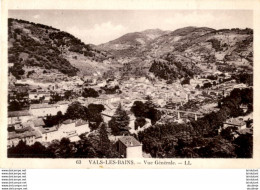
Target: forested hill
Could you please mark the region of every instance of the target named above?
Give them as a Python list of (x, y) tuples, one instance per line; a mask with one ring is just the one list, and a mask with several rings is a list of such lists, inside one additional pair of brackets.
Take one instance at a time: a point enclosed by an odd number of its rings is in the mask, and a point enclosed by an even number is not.
[[(196, 29), (198, 30), (193, 30), (189, 33), (171, 33), (168, 40), (161, 38), (163, 39), (158, 39), (153, 43), (160, 47), (156, 52), (161, 52), (159, 55), (160, 60), (156, 59), (153, 61), (150, 70), (152, 72), (156, 75), (162, 78), (167, 79), (177, 78), (185, 76), (190, 76), (201, 73), (206, 72), (210, 73), (215, 71), (234, 72), (239, 68), (244, 71), (252, 71), (253, 67), (253, 30), (249, 29), (226, 29), (222, 30)], [(166, 51), (165, 47), (159, 46), (164, 41), (170, 43), (168, 50)], [(171, 39), (173, 39), (173, 43)]]
[(107, 73), (112, 73), (112, 75), (117, 71), (123, 76), (146, 76), (152, 72), (156, 77), (168, 80), (173, 80), (198, 74), (220, 71), (235, 71), (240, 68), (244, 71), (252, 71), (253, 65), (253, 29), (227, 29), (217, 30), (205, 27), (187, 27), (178, 29), (174, 31), (164, 31), (157, 29), (151, 29), (140, 32), (128, 33), (119, 38), (98, 46), (83, 43), (81, 40), (68, 33), (52, 27), (40, 24), (10, 18), (8, 21), (8, 62), (14, 64), (10, 68), (10, 72), (17, 78), (29, 77), (28, 73), (38, 68), (46, 70), (57, 71), (70, 76), (78, 75), (80, 76), (97, 74), (102, 77)]
[(125, 35), (117, 39), (101, 45), (100, 48), (106, 48), (110, 49), (112, 54), (125, 66), (124, 74), (137, 75), (135, 74), (145, 75), (150, 72), (154, 73), (157, 77), (170, 80), (205, 72), (226, 71), (234, 71), (238, 68), (252, 71), (253, 65), (253, 30), (248, 28), (244, 29), (237, 29), (239, 28), (217, 30), (205, 27), (185, 27), (169, 32), (157, 30), (153, 31), (156, 35), (153, 35), (154, 38), (149, 38), (148, 32), (130, 33)]
[(104, 60), (112, 60), (113, 57), (106, 52), (97, 50), (90, 45), (84, 43), (79, 39), (68, 33), (59, 30), (49, 26), (34, 23), (22, 20), (9, 18), (8, 21), (8, 62), (15, 64), (10, 70), (13, 75), (17, 78), (21, 78), (27, 72), (23, 69), (26, 67), (38, 67), (46, 69), (54, 69), (64, 74), (71, 76), (81, 73), (86, 74), (84, 71), (89, 72), (89, 75), (101, 69), (95, 67), (99, 62), (102, 67)]

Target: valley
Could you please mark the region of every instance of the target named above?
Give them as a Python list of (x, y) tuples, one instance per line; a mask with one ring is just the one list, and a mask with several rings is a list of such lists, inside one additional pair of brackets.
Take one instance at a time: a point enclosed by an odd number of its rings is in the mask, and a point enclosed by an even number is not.
[[(19, 145), (31, 149), (36, 143), (40, 143), (41, 148), (53, 157), (67, 157), (61, 153), (55, 153), (68, 145), (78, 150), (70, 156), (117, 158), (128, 156), (116, 149), (117, 143), (122, 143), (128, 147), (137, 146), (138, 157), (157, 157), (161, 158), (176, 157), (242, 157), (234, 150), (242, 145), (235, 139), (246, 138), (251, 139), (253, 128), (253, 30), (248, 28), (244, 29), (235, 28), (218, 30), (205, 27), (187, 27), (178, 29), (174, 31), (165, 31), (158, 29), (150, 29), (139, 32), (129, 33), (109, 42), (98, 45), (86, 44), (76, 37), (68, 33), (52, 27), (27, 21), (9, 18), (8, 23), (8, 144), (10, 156), (15, 155)], [(205, 154), (209, 148), (211, 155)], [(212, 149), (211, 142), (216, 142)], [(215, 145), (225, 148), (217, 149)], [(245, 154), (250, 157), (250, 153)]]

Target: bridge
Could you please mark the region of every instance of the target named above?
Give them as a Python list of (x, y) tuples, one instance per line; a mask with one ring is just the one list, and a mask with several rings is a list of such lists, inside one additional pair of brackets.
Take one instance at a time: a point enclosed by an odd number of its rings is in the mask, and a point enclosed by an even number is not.
[[(203, 116), (203, 114), (199, 112), (186, 111), (182, 110), (173, 109), (161, 108), (157, 108), (158, 110), (163, 112), (167, 114), (165, 115), (171, 115), (169, 114), (176, 113), (177, 111), (178, 119), (182, 118), (181, 117), (181, 113), (185, 114), (194, 115), (194, 118), (196, 122), (198, 117), (199, 116)], [(112, 118), (112, 116), (104, 113), (101, 113), (102, 116), (103, 114), (103, 116)]]
[(158, 110), (163, 112), (167, 114), (168, 115), (174, 113), (176, 113), (177, 111), (178, 119), (182, 118), (181, 117), (181, 113), (192, 115), (194, 115), (194, 118), (196, 122), (198, 117), (198, 116), (202, 116), (204, 114), (197, 112), (187, 111), (174, 109), (160, 108), (158, 108)]

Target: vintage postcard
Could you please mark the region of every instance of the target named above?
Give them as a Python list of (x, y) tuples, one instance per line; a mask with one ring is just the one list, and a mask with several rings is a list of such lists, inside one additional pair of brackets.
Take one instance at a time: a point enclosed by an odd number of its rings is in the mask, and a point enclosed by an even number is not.
[(98, 1), (57, 1), (56, 5), (48, 1), (28, 1), (24, 2), (14, 1), (3, 1), (1, 29), (1, 113), (1, 150), (0, 163), (1, 167), (24, 168), (260, 168), (259, 153), (259, 78), (257, 74), (259, 58), (259, 1), (242, 2), (222, 1), (193, 1), (180, 2), (162, 1)]

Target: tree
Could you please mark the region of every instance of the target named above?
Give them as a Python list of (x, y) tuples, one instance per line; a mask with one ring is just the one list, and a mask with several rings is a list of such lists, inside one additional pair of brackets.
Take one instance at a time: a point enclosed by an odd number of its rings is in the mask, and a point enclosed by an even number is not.
[(142, 117), (149, 118), (151, 120), (152, 124), (155, 124), (161, 117), (161, 112), (155, 108), (155, 106), (151, 100), (149, 100), (144, 103), (140, 101), (135, 101), (132, 107), (131, 106), (131, 111), (134, 113), (135, 117)]
[(185, 79), (181, 81), (181, 85), (190, 84), (190, 78), (185, 78)]
[(233, 130), (232, 127), (227, 127), (229, 128), (222, 129), (222, 130), (220, 134), (223, 138), (227, 140), (232, 141), (233, 136), (232, 133)]
[(110, 141), (108, 137), (107, 131), (105, 123), (102, 123), (102, 124), (99, 129), (99, 150), (102, 158), (103, 157), (107, 157), (107, 156), (109, 153), (110, 145)]
[(234, 143), (237, 145), (235, 151), (237, 155), (238, 158), (252, 158), (253, 152), (253, 138), (252, 134), (244, 134), (240, 135), (237, 139), (235, 139)]
[(72, 95), (72, 90), (67, 90), (66, 92), (65, 90), (64, 97), (65, 99), (70, 100), (68, 99), (72, 98), (73, 94)]
[(62, 97), (57, 93), (52, 93), (50, 99), (50, 103), (53, 104), (57, 102), (62, 100)]
[(88, 108), (85, 108), (87, 115), (88, 120), (91, 122), (89, 126), (91, 129), (92, 130), (96, 130), (100, 124), (102, 121), (103, 123), (103, 118), (101, 114), (101, 112), (105, 110), (105, 107), (101, 104), (90, 104), (89, 103)]
[(99, 96), (98, 92), (94, 89), (92, 88), (85, 88), (83, 92), (82, 91), (82, 96), (86, 98), (89, 97), (94, 97), (95, 98)]
[(80, 136), (81, 140), (79, 141), (78, 141), (77, 145), (76, 149), (77, 147), (77, 152), (75, 153), (75, 157), (78, 158), (96, 158), (98, 157), (97, 153), (95, 149), (90, 141), (90, 139), (84, 135), (82, 135)]
[(148, 95), (144, 98), (148, 101), (152, 101), (152, 97), (149, 95)]
[(100, 104), (90, 104), (89, 103), (88, 108), (90, 111), (100, 113), (105, 110), (105, 109), (104, 105)]
[(8, 151), (8, 157), (11, 158), (11, 157), (14, 158), (53, 158), (54, 156), (54, 154), (48, 149), (40, 143), (39, 142), (35, 142), (32, 146), (26, 145), (26, 143), (24, 141), (20, 140), (17, 146), (9, 148)]
[(144, 113), (144, 117), (149, 118), (151, 120), (152, 124), (155, 124), (161, 117), (161, 112), (155, 108), (155, 106), (152, 101), (146, 101), (144, 105), (145, 109)]
[[(138, 133), (138, 140), (142, 142), (144, 151), (151, 154), (154, 157), (186, 157), (217, 158), (229, 158), (233, 157), (244, 158), (252, 158), (253, 142), (252, 134), (241, 135), (233, 141), (233, 136), (231, 133), (237, 128), (228, 128), (223, 130), (219, 136), (216, 132), (227, 118), (239, 112), (239, 105), (242, 103), (246, 104), (252, 102), (253, 98), (252, 88), (248, 88), (246, 89), (233, 90), (228, 97), (223, 98), (221, 101), (220, 110), (216, 112), (212, 112), (199, 119), (196, 121), (191, 121), (191, 123), (179, 124), (168, 122), (164, 124), (157, 124)], [(149, 103), (147, 106), (146, 104), (144, 113), (149, 113), (153, 106)], [(176, 137), (179, 140), (176, 147)]]
[(52, 126), (60, 124), (65, 118), (61, 111), (59, 111), (58, 110), (57, 115), (51, 116), (53, 115), (47, 115), (45, 119), (44, 118), (44, 122), (46, 126), (47, 127), (52, 127)]
[(76, 101), (74, 102), (69, 105), (67, 110), (65, 114), (65, 118), (70, 119), (80, 119), (87, 120), (86, 108), (83, 106), (82, 106), (80, 102)]
[(128, 124), (129, 126), (130, 119), (126, 112), (122, 107), (120, 103), (114, 115), (110, 121), (109, 120), (109, 124), (108, 122), (110, 128), (111, 128), (113, 136), (114, 135), (118, 135), (127, 134), (129, 133), (128, 128), (129, 130)]
[(8, 105), (8, 111), (15, 111), (23, 109), (22, 108), (22, 107), (21, 103), (16, 100), (9, 102)]
[(136, 118), (137, 117), (142, 117), (144, 114), (145, 107), (143, 102), (139, 101), (135, 101), (132, 106), (131, 108), (131, 112), (133, 112)]
[(10, 71), (16, 79), (21, 79), (21, 76), (24, 75), (25, 71), (23, 68), (23, 67), (19, 62), (18, 64), (14, 64), (14, 66), (10, 68)]
[(50, 149), (55, 152), (55, 157), (60, 158), (73, 158), (76, 152), (75, 144), (70, 142), (71, 141), (67, 138), (63, 138), (59, 141), (61, 142), (57, 141), (51, 144)]
[(16, 111), (21, 110), (28, 106), (29, 106), (28, 96), (28, 92), (14, 92), (14, 96), (10, 97), (12, 96), (8, 95), (8, 110), (11, 111)]
[(146, 123), (146, 121), (144, 117), (137, 117), (135, 121), (135, 129), (136, 131), (139, 127), (142, 128)]
[(212, 86), (212, 84), (208, 82), (206, 83), (204, 83), (203, 88), (211, 88)]

